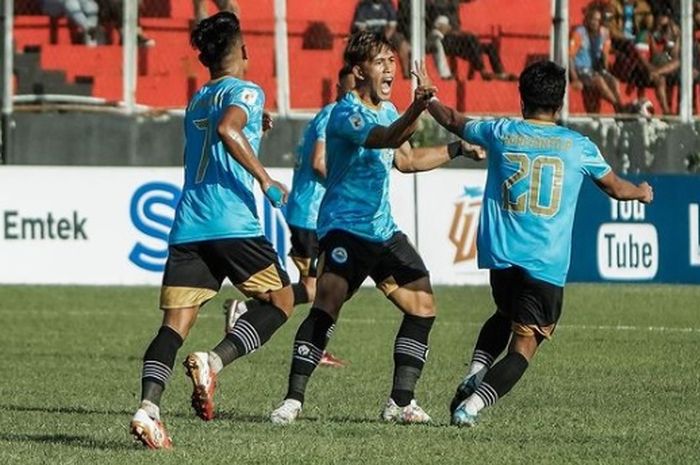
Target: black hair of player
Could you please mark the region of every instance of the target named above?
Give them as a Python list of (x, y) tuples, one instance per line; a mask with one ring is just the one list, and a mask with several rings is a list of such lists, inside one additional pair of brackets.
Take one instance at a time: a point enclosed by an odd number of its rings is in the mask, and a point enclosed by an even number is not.
[(191, 46), (199, 51), (199, 59), (202, 64), (210, 69), (219, 69), (223, 60), (230, 52), (234, 44), (238, 43), (241, 39), (240, 21), (234, 13), (223, 11), (201, 21), (191, 33), (190, 40)]
[(337, 82), (341, 82), (343, 79), (345, 77), (352, 74), (352, 66), (348, 64), (344, 64), (342, 68), (340, 70), (339, 69)]
[(392, 45), (383, 34), (366, 31), (362, 31), (352, 34), (349, 38), (344, 53), (344, 62), (352, 68), (372, 59), (385, 48), (390, 50), (395, 51)]
[(562, 106), (566, 88), (566, 70), (562, 67), (551, 61), (538, 61), (526, 67), (519, 77), (519, 88), (520, 94), (523, 104), (523, 111), (524, 115), (532, 115), (539, 112), (548, 112), (555, 113), (560, 110)]

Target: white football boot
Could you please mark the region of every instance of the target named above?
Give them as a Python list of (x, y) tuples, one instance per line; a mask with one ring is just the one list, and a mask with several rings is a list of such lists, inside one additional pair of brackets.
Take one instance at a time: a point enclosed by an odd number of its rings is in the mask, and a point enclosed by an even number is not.
[(297, 418), (301, 412), (302, 408), (302, 404), (300, 401), (293, 399), (286, 399), (270, 414), (270, 419), (273, 424), (280, 425), (285, 425), (293, 423)]
[(198, 416), (205, 421), (213, 420), (214, 416), (214, 394), (216, 386), (216, 374), (213, 369), (209, 366), (209, 354), (206, 352), (195, 352), (188, 355), (183, 364), (185, 367), (187, 376), (191, 378), (193, 385), (193, 392), (191, 398), (193, 408)]
[(406, 424), (422, 424), (431, 422), (431, 418), (417, 403), (414, 398), (406, 407), (401, 407), (396, 404), (393, 399), (389, 398), (380, 417), (385, 421)]
[(224, 302), (223, 306), (225, 317), (225, 335), (232, 331), (236, 321), (245, 313), (248, 311), (247, 307), (245, 302), (234, 299), (228, 299)]
[(152, 416), (143, 408), (139, 408), (132, 419), (130, 425), (130, 431), (134, 438), (145, 446), (151, 449), (170, 449), (172, 446), (172, 441), (167, 432), (163, 423), (160, 419), (158, 414)]

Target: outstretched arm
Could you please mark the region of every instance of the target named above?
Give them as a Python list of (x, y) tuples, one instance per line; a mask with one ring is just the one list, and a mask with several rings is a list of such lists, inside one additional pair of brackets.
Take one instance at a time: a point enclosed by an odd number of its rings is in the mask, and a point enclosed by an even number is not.
[(451, 132), (459, 137), (463, 137), (463, 132), (465, 124), (469, 121), (469, 119), (452, 108), (445, 105), (436, 99), (432, 99), (429, 103), (428, 107), (428, 111), (439, 124)]
[(611, 197), (617, 200), (638, 200), (647, 205), (653, 201), (653, 189), (647, 182), (643, 182), (638, 185), (632, 183), (619, 177), (612, 171), (601, 178), (595, 181), (599, 188)]
[(408, 142), (404, 143), (395, 153), (394, 164), (397, 169), (404, 173), (427, 171), (441, 166), (455, 158), (461, 156), (478, 161), (485, 159), (486, 155), (485, 151), (479, 146), (473, 145), (461, 140), (442, 146), (418, 148), (412, 148)]

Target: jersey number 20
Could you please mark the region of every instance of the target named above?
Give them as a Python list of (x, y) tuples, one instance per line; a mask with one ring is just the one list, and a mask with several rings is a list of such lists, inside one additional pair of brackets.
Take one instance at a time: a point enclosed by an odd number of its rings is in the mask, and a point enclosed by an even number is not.
[[(561, 158), (550, 156), (539, 156), (531, 160), (527, 155), (520, 153), (505, 153), (505, 158), (516, 165), (517, 171), (504, 181), (502, 187), (503, 209), (521, 214), (528, 211), (537, 216), (551, 217), (557, 213), (560, 207), (563, 175), (563, 162)], [(543, 198), (542, 186), (548, 186), (549, 190)], [(529, 188), (522, 189), (523, 186), (527, 186), (529, 180)]]

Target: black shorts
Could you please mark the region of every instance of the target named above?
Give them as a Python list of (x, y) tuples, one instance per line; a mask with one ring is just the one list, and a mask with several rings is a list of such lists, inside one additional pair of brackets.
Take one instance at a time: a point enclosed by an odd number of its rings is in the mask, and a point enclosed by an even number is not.
[(398, 288), (424, 277), (428, 277), (429, 273), (421, 257), (408, 240), (407, 236), (401, 232), (397, 232), (385, 242), (372, 242), (342, 230), (332, 230), (320, 240), (319, 275), (328, 272), (341, 276), (349, 283), (347, 299), (359, 288), (367, 276), (371, 277), (378, 288), (388, 295)]
[(531, 336), (537, 333), (546, 338), (551, 336), (560, 317), (563, 301), (563, 288), (531, 277), (523, 268), (515, 266), (499, 270), (491, 270), (490, 279), (493, 297), (499, 311), (506, 315), (512, 322), (512, 329), (514, 333), (525, 336)]
[(319, 245), (317, 235), (315, 230), (302, 228), (289, 225), (291, 236), (291, 249), (289, 254), (293, 262), (298, 269), (301, 277), (316, 277), (317, 273), (317, 264), (319, 252)]
[(278, 290), (290, 284), (289, 277), (280, 264), (276, 252), (270, 243), (264, 236), (252, 238), (242, 238), (220, 239), (172, 245), (169, 246), (169, 254), (164, 271), (160, 303), (161, 309), (180, 308), (202, 305), (216, 295), (224, 279), (228, 278), (244, 295), (250, 296)]

